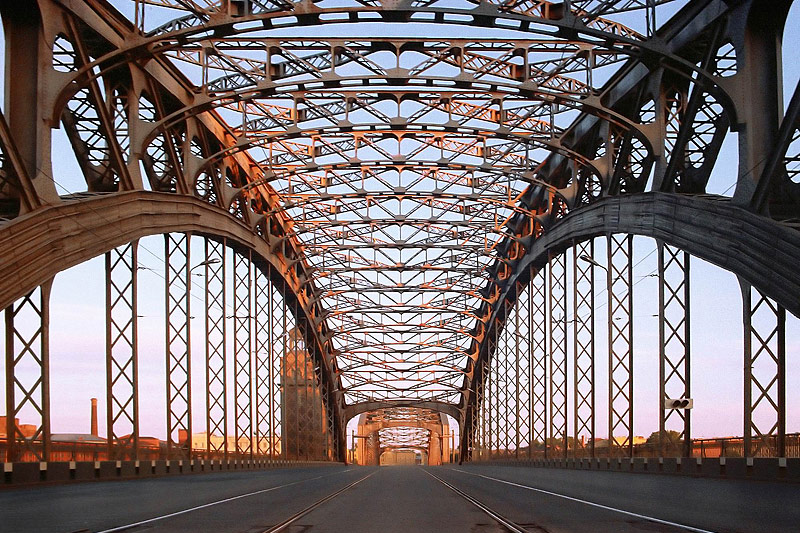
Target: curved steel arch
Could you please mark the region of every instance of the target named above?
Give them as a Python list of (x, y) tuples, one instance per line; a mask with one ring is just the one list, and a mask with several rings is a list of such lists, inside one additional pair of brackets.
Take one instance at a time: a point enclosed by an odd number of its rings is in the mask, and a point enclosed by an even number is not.
[[(302, 329), (310, 336), (308, 344), (319, 368), (321, 377), (332, 392), (326, 403), (341, 413), (341, 395), (336, 392), (340, 388), (333, 363), (328, 355), (326, 332), (318, 309), (298, 283), (298, 279), (289, 275), (283, 258), (274, 252), (269, 243), (229, 214), (193, 197), (151, 192), (122, 192), (45, 207), (9, 222), (0, 236), (0, 249), (6, 258), (15, 258), (0, 265), (0, 304), (5, 308), (54, 277), (60, 272), (130, 242), (146, 236), (168, 233), (189, 233), (224, 239), (233, 249), (253, 251), (252, 260), (260, 269), (269, 266), (268, 277), (284, 280), (279, 286), (288, 303), (298, 302), (301, 315), (297, 319), (306, 321), (311, 327)], [(337, 415), (334, 438), (343, 445), (345, 439), (343, 420)], [(19, 239), (26, 240), (26, 253), (19, 253)]]
[(411, 407), (436, 411), (450, 416), (457, 421), (461, 418), (461, 410), (457, 407), (450, 403), (434, 401), (395, 400), (393, 401), (384, 401), (364, 402), (347, 405), (344, 410), (344, 419), (349, 420), (361, 414), (385, 408), (402, 407)]
[[(517, 297), (518, 287), (529, 284), (531, 273), (544, 268), (552, 254), (560, 254), (575, 243), (603, 235), (620, 234), (648, 236), (668, 244), (735, 274), (795, 315), (800, 315), (800, 279), (797, 275), (797, 263), (800, 258), (800, 232), (795, 228), (755, 214), (736, 205), (726, 198), (695, 197), (668, 193), (645, 193), (620, 197), (608, 197), (566, 216), (548, 231), (537, 238), (524, 240), (527, 251), (525, 256), (514, 265), (514, 273), (502, 285), (497, 301), (513, 304)], [(480, 353), (470, 366), (467, 379), (469, 393), (462, 411), (462, 427), (466, 428), (462, 437), (462, 450), (470, 449), (470, 413), (476, 409), (476, 391), (482, 386), (484, 363), (493, 355), (488, 344), (482, 344)], [(508, 306), (500, 305), (487, 309), (485, 337), (490, 337), (503, 327)]]
[[(214, 209), (235, 211), (246, 226), (268, 228), (269, 245), (274, 251), (288, 247), (295, 251), (283, 266), (298, 279), (294, 286), (298, 295), (317, 305), (325, 289), (318, 263), (325, 253), (305, 253), (307, 249), (332, 250), (338, 237), (344, 242), (353, 236), (329, 228), (307, 230), (319, 220), (307, 221), (304, 208), (326, 207), (308, 199), (290, 206), (270, 186), (253, 187), (253, 179), (263, 179), (265, 163), (244, 153), (262, 142), (284, 142), (314, 131), (288, 127), (277, 134), (267, 129), (263, 139), (247, 134), (246, 127), (253, 123), (242, 118), (243, 127), (231, 126), (221, 115), (235, 110), (234, 102), (246, 112), (246, 102), (282, 88), (298, 88), (297, 99), (307, 98), (318, 84), (338, 89), (345, 81), (419, 79), (423, 89), (435, 77), (438, 84), (446, 77), (426, 76), (424, 68), (413, 75), (399, 68), (360, 78), (340, 74), (337, 68), (354, 64), (358, 49), (367, 55), (394, 47), (398, 58), (402, 50), (420, 52), (423, 41), (398, 45), (380, 38), (378, 46), (359, 48), (340, 39), (327, 39), (330, 48), (315, 55), (291, 57), (292, 47), (280, 45), (290, 39), (250, 39), (258, 43), (269, 43), (283, 59), (272, 63), (236, 54), (236, 35), (284, 27), (360, 21), (377, 12), (383, 22), (412, 22), (428, 15), (433, 22), (463, 24), (466, 19), (478, 27), (515, 28), (528, 33), (540, 33), (553, 41), (586, 46), (570, 60), (576, 64), (561, 64), (565, 72), (575, 73), (584, 52), (587, 59), (603, 48), (627, 63), (602, 86), (561, 75), (554, 67), (547, 72), (556, 85), (569, 84), (564, 94), (587, 91), (583, 99), (567, 99), (573, 104), (596, 109), (608, 115), (582, 114), (567, 128), (550, 128), (559, 138), (543, 143), (551, 152), (535, 174), (519, 179), (527, 185), (506, 211), (494, 215), (505, 220), (485, 236), (487, 254), (462, 254), (449, 263), (459, 265), (474, 255), (478, 280), (487, 284), (481, 290), (473, 283), (469, 291), (453, 291), (453, 298), (423, 302), (431, 313), (462, 304), (468, 294), (475, 304), (474, 312), (463, 315), (476, 323), (472, 329), (465, 323), (449, 324), (447, 331), (458, 331), (466, 344), (453, 344), (452, 339), (419, 342), (418, 346), (440, 346), (454, 354), (469, 354), (466, 363), (472, 366), (481, 354), (487, 353), (486, 337), (503, 313), (508, 287), (520, 279), (520, 253), (532, 253), (570, 227), (590, 222), (592, 214), (621, 194), (620, 205), (637, 205), (639, 197), (630, 194), (645, 190), (649, 167), (642, 162), (657, 158), (653, 179), (653, 191), (704, 192), (705, 186), (701, 175), (697, 183), (688, 185), (693, 172), (707, 176), (707, 169), (693, 166), (692, 157), (706, 158), (714, 165), (720, 137), (730, 126), (743, 130), (748, 160), (742, 159), (743, 170), (756, 172), (762, 161), (768, 160), (778, 113), (754, 89), (742, 96), (738, 81), (725, 80), (717, 57), (722, 43), (746, 25), (739, 23), (750, 16), (749, 10), (759, 7), (747, 0), (735, 5), (717, 0), (691, 0), (686, 11), (655, 32), (655, 6), (668, 2), (641, 4), (649, 30), (641, 35), (601, 15), (614, 16), (636, 4), (613, 1), (594, 5), (591, 0), (574, 0), (570, 11), (560, 3), (504, 4), (496, 6), (483, 3), (473, 9), (435, 8), (435, 2), (417, 6), (405, 2), (390, 8), (378, 5), (323, 9), (308, 4), (277, 4), (258, 13), (236, 12), (232, 4), (217, 2), (149, 35), (108, 9), (114, 31), (97, 22), (98, 13), (80, 3), (75, 6), (40, 0), (43, 5), (61, 6), (43, 18), (47, 39), (64, 34), (75, 48), (71, 65), (63, 59), (70, 54), (63, 42), (56, 76), (42, 76), (52, 83), (31, 124), (55, 123), (50, 106), (58, 110), (73, 102), (64, 123), (78, 153), (91, 190), (132, 190), (142, 187), (138, 160), (144, 161), (148, 174), (163, 189), (179, 192), (175, 196), (202, 194)], [(396, 261), (375, 261), (349, 269), (378, 292), (390, 292), (391, 286), (368, 278), (374, 273), (406, 272), (417, 275), (417, 270), (441, 271), (446, 268), (446, 260), (426, 269), (414, 269), (402, 265), (404, 254), (410, 251), (404, 231), (421, 232), (404, 218), (406, 212), (396, 212), (401, 219), (365, 217), (359, 224), (348, 224), (360, 233), (346, 245), (346, 254), (359, 248), (389, 257), (394, 249)], [(484, 63), (469, 64), (455, 84), (501, 94), (501, 86), (509, 86), (516, 63), (524, 63), (520, 88), (539, 99), (540, 92), (560, 103), (552, 88), (535, 82), (542, 72), (528, 69), (528, 50), (521, 46), (502, 61), (503, 72), (484, 77)], [(31, 181), (46, 189), (36, 168), (23, 168), (33, 149), (25, 145), (24, 157), (15, 157), (13, 135), (30, 136), (21, 128), (17, 108), (10, 122), (16, 132), (3, 132), (3, 150), (20, 182), (12, 184), (24, 209), (38, 209), (36, 194), (30, 199)], [(336, 328), (325, 330), (327, 323), (351, 311), (364, 317), (374, 310), (389, 313), (389, 307), (342, 296), (342, 307), (312, 309), (317, 325), (326, 332), (321, 336), (332, 345)], [(429, 240), (450, 241), (448, 252), (455, 251), (461, 230), (483, 228), (467, 217), (467, 203), (474, 200), (464, 195), (463, 221), (448, 220), (447, 228), (428, 226)], [(235, 73), (196, 83), (180, 73), (180, 63)], [(354, 193), (340, 196), (354, 203), (389, 198), (401, 201), (408, 196), (400, 183), (387, 194)], [(299, 173), (336, 171), (332, 163), (266, 176), (265, 181), (288, 181)], [(747, 205), (754, 185), (741, 175), (736, 193), (737, 204)], [(373, 227), (395, 233), (394, 248), (371, 238)], [(151, 99), (153, 119), (136, 117), (144, 93)], [(402, 168), (403, 154), (373, 162), (389, 169)], [(466, 46), (430, 47), (433, 52), (467, 54)], [(787, 155), (779, 149), (770, 167), (777, 176)], [(408, 344), (395, 341), (365, 340), (355, 346), (384, 346)], [(108, 146), (92, 138), (92, 126), (100, 122)], [(632, 132), (638, 131), (647, 155), (635, 154)], [(452, 219), (460, 207), (451, 202), (436, 207)], [(595, 194), (587, 194), (586, 168), (597, 178)], [(648, 98), (654, 98), (652, 124), (643, 125)], [(79, 95), (100, 117), (94, 117), (69, 97)], [(707, 127), (705, 141), (692, 132), (695, 121)], [(333, 295), (348, 285), (341, 277), (327, 289)], [(351, 341), (363, 328), (346, 329), (345, 321), (338, 324)], [(394, 288), (402, 295), (409, 292), (400, 274)], [(781, 266), (774, 285), (790, 279)], [(467, 127), (463, 125), (444, 127), (442, 136)], [(153, 80), (164, 79), (165, 70), (175, 76), (163, 86)], [(796, 127), (785, 128), (780, 138), (791, 139)], [(446, 278), (437, 289), (444, 295), (444, 287), (456, 287)], [(338, 227), (340, 218), (329, 217), (324, 224)], [(368, 84), (352, 90), (371, 91), (378, 85)], [(195, 183), (195, 176), (204, 177), (202, 193)], [(298, 157), (288, 165), (315, 161)], [(47, 66), (47, 57), (29, 63)], [(402, 125), (402, 117), (390, 124), (396, 130)], [(733, 69), (751, 68), (742, 60)], [(321, 16), (343, 14), (341, 21)], [(247, 25), (255, 21), (263, 25), (256, 30)], [(764, 188), (760, 190), (760, 206), (764, 206)], [(173, 7), (186, 9), (186, 3), (176, 2)], [(198, 58), (201, 43), (205, 65)], [(267, 162), (286, 165), (280, 158)], [(89, 172), (101, 174), (92, 182)], [(355, 291), (362, 286), (354, 282), (350, 288)], [(284, 115), (292, 110), (274, 109)], [(737, 54), (745, 49), (737, 42)]]

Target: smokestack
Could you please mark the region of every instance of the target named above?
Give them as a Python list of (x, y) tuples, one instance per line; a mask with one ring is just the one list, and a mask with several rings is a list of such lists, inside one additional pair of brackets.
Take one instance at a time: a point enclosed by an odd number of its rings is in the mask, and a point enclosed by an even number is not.
[(97, 398), (91, 398), (91, 434), (97, 436), (98, 434), (98, 419), (97, 402)]

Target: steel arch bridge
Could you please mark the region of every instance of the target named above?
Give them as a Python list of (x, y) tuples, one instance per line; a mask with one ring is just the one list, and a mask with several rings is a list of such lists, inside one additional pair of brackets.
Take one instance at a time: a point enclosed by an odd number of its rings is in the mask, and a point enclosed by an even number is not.
[[(460, 426), (460, 460), (542, 457), (633, 456), (633, 236), (654, 238), (658, 253), (659, 398), (690, 399), (689, 257), (701, 258), (737, 275), (742, 289), (744, 330), (743, 456), (786, 457), (786, 312), (800, 315), (800, 89), (784, 109), (780, 44), (791, 0), (509, 0), (463, 1), (411, 0), (39, 0), (3, 3), (6, 95), (0, 119), (0, 306), (6, 310), (6, 461), (48, 460), (56, 450), (50, 432), (49, 295), (55, 274), (100, 255), (105, 255), (108, 457), (141, 458), (137, 337), (137, 241), (163, 233), (167, 384), (167, 457), (346, 461), (346, 422), (359, 414), (420, 422), (445, 413)], [(691, 456), (690, 410), (659, 408), (660, 456)], [(52, 129), (64, 130), (83, 175), (84, 189), (64, 191), (53, 166)], [(731, 131), (738, 135), (738, 171), (730, 196), (706, 192), (724, 140)], [(201, 266), (206, 349), (202, 359), (190, 353), (192, 277)], [(608, 329), (608, 402), (597, 402), (595, 331)], [(198, 452), (192, 442), (192, 397), (205, 395), (206, 440)], [(606, 450), (596, 447), (596, 412), (608, 411)], [(36, 431), (24, 435), (13, 419), (26, 409), (37, 414)], [(191, 384), (191, 362), (205, 366), (206, 382)], [(204, 256), (191, 258), (190, 240), (204, 239)], [(597, 239), (605, 240), (603, 258), (594, 252)]]

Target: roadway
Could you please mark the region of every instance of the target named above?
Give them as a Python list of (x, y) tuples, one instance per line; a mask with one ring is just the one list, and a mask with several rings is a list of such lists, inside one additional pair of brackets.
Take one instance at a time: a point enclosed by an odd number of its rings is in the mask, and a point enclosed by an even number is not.
[(92, 483), (0, 490), (0, 530), (5, 533), (30, 532), (137, 532), (292, 533), (389, 533), (420, 532), (463, 533), (536, 532), (649, 533), (656, 532), (775, 533), (800, 531), (800, 488), (797, 484), (693, 478), (676, 476), (552, 469), (500, 467), (478, 465), (437, 467), (356, 467), (339, 465), (315, 468), (208, 474), (113, 482)]

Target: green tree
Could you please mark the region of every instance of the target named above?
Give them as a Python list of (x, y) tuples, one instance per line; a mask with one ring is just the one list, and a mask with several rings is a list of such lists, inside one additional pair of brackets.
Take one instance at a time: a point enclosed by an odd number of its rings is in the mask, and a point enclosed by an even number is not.
[[(669, 446), (670, 444), (674, 445), (678, 443), (680, 439), (680, 432), (672, 430), (665, 430), (665, 443)], [(647, 438), (646, 444), (650, 446), (659, 446), (659, 431), (655, 431)]]

